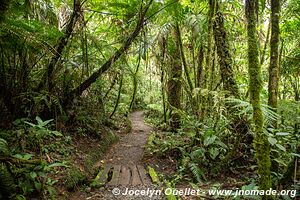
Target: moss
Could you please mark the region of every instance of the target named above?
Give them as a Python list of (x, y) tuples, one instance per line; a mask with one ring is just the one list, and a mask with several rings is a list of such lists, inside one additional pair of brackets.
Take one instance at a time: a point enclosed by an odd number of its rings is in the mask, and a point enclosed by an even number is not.
[[(256, 1), (248, 0), (246, 2), (246, 14), (248, 21), (248, 64), (249, 76), (250, 82), (249, 83), (250, 101), (253, 107), (253, 113), (254, 131), (255, 135), (254, 140), (254, 147), (257, 153), (255, 154), (258, 166), (258, 172), (260, 176), (259, 185), (260, 189), (264, 190), (268, 190), (272, 186), (271, 181), (270, 168), (271, 164), (270, 157), (270, 148), (267, 136), (263, 130), (263, 114), (261, 108), (260, 94), (262, 90), (262, 82), (261, 67), (259, 63), (259, 54), (258, 43), (256, 19)], [(264, 196), (263, 199), (272, 199), (272, 197), (268, 196)]]
[(70, 167), (66, 172), (67, 176), (66, 177), (65, 185), (69, 191), (80, 185), (84, 183), (87, 179), (85, 175), (76, 167)]
[(170, 127), (173, 132), (176, 132), (177, 130), (180, 126), (180, 116), (177, 110), (181, 108), (181, 90), (182, 86), (181, 82), (182, 74), (182, 68), (181, 63), (180, 54), (178, 53), (180, 50), (179, 44), (175, 43), (177, 35), (175, 28), (173, 28), (172, 31), (172, 37), (169, 43), (169, 52), (171, 59), (170, 67), (169, 71), (168, 90), (168, 100), (170, 104), (171, 109), (170, 118)]

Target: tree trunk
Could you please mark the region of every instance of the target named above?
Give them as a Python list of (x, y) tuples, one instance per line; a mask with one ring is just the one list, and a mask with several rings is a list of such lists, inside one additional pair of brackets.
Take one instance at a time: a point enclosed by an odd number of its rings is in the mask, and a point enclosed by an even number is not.
[(239, 94), (238, 87), (236, 83), (234, 73), (232, 67), (232, 60), (231, 56), (225, 28), (224, 25), (224, 19), (223, 15), (219, 9), (219, 6), (217, 2), (216, 5), (216, 15), (214, 23), (214, 30), (213, 28), (214, 33), (215, 41), (217, 48), (217, 53), (219, 58), (220, 70), (224, 89), (229, 92), (230, 95), (236, 97), (234, 98), (239, 98)]
[(119, 87), (117, 99), (114, 107), (113, 111), (109, 117), (110, 118), (112, 118), (116, 111), (118, 107), (121, 95), (121, 92), (123, 84), (123, 75), (121, 74), (120, 82)]
[(56, 65), (61, 56), (64, 49), (68, 43), (69, 38), (70, 38), (80, 13), (81, 5), (81, 0), (74, 0), (73, 11), (69, 22), (66, 27), (66, 29), (64, 34), (65, 35), (60, 38), (58, 43), (53, 53), (54, 53), (46, 70), (46, 72), (42, 78), (40, 83), (39, 84), (37, 89), (38, 91), (42, 89), (45, 85), (47, 82), (48, 84), (48, 90), (50, 93), (53, 89), (53, 73)]
[[(260, 176), (259, 184), (260, 190), (266, 190), (270, 189), (272, 185), (271, 182), (270, 168), (271, 164), (270, 157), (270, 147), (267, 136), (263, 130), (263, 114), (261, 109), (261, 105), (260, 94), (262, 90), (262, 80), (261, 67), (259, 63), (258, 35), (257, 34), (257, 22), (256, 9), (258, 6), (258, 0), (246, 0), (246, 10), (247, 24), (248, 46), (248, 61), (249, 81), (249, 85), (250, 101), (252, 105), (253, 109), (254, 133), (254, 141), (255, 155), (257, 160), (258, 168), (258, 172)], [(262, 199), (272, 199), (272, 196), (263, 196)]]
[(175, 27), (176, 33), (176, 38), (179, 45), (179, 48), (182, 62), (184, 69), (184, 70), (186, 77), (189, 87), (191, 94), (193, 90), (193, 85), (190, 77), (188, 68), (185, 57), (183, 46), (181, 34), (179, 24), (178, 26), (178, 22)]
[(137, 91), (138, 83), (138, 81), (137, 76), (140, 65), (141, 57), (141, 52), (139, 52), (138, 63), (134, 74), (133, 75), (133, 88), (134, 86), (133, 91), (132, 97), (129, 107), (128, 111), (129, 113), (132, 109), (135, 99)]
[[(274, 109), (275, 112), (277, 109), (278, 87), (279, 77), (279, 36), (280, 32), (279, 27), (280, 2), (280, 0), (271, 0), (271, 29), (270, 50), (270, 58), (269, 75), (268, 96), (268, 105)], [(274, 128), (278, 125), (275, 121), (273, 124)]]
[(177, 52), (180, 52), (180, 46), (177, 41), (176, 39), (177, 35), (175, 27), (172, 30), (172, 35), (170, 43), (171, 43), (172, 47), (173, 48), (169, 48), (169, 52), (171, 59), (171, 64), (169, 72), (168, 89), (168, 100), (171, 107), (170, 124), (171, 131), (176, 132), (179, 127), (180, 129), (180, 116), (178, 111), (176, 110), (181, 109), (181, 91), (182, 67), (180, 58), (180, 54)]
[(105, 63), (95, 72), (87, 79), (77, 87), (71, 91), (71, 93), (67, 96), (69, 97), (65, 97), (63, 104), (64, 107), (71, 103), (76, 96), (80, 96), (84, 90), (85, 90), (89, 87), (96, 81), (98, 77), (109, 69), (121, 56), (124, 52), (128, 50), (134, 40), (139, 34), (145, 24), (145, 16), (149, 8), (153, 1), (154, 0), (150, 0), (146, 7), (145, 6), (144, 10), (140, 10), (139, 18), (136, 26), (135, 29), (122, 45)]
[(203, 69), (204, 53), (203, 46), (201, 45), (198, 50), (197, 59), (197, 70), (196, 87), (200, 88), (202, 85), (202, 81), (203, 83), (202, 79), (203, 73), (202, 74)]

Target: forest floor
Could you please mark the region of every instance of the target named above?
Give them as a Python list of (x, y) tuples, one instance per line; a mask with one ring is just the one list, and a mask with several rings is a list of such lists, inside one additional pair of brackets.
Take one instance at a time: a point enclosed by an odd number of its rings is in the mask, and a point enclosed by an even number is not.
[[(132, 113), (130, 117), (132, 125), (132, 130), (127, 134), (122, 133), (118, 136), (120, 137), (119, 141), (110, 147), (103, 159), (98, 161), (95, 165), (98, 167), (104, 167), (110, 164), (116, 166), (144, 166), (144, 160), (143, 162), (144, 152), (144, 148), (147, 142), (149, 134), (152, 130), (152, 128), (144, 123), (143, 111), (137, 111)], [(161, 199), (162, 197), (158, 195), (150, 197), (149, 196), (129, 195), (113, 195), (113, 189), (117, 188), (121, 193), (125, 192), (127, 187), (130, 190), (138, 190), (157, 189), (157, 186), (151, 184), (150, 178), (148, 177), (150, 179), (145, 182), (150, 183), (150, 184), (130, 185), (126, 186), (110, 185), (104, 185), (103, 187), (95, 189), (87, 190), (82, 189), (77, 191), (70, 195), (68, 199), (73, 200), (101, 200), (122, 199), (127, 200), (134, 199), (138, 200), (141, 199)]]

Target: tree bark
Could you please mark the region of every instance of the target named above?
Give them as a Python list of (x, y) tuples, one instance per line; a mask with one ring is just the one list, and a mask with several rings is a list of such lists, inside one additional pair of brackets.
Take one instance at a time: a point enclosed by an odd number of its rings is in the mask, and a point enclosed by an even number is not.
[(170, 125), (171, 131), (176, 132), (179, 127), (180, 129), (180, 115), (178, 111), (176, 110), (181, 109), (181, 91), (182, 87), (181, 83), (182, 75), (182, 68), (179, 51), (180, 51), (180, 46), (177, 41), (176, 39), (177, 35), (176, 27), (173, 27), (171, 41), (170, 42), (173, 48), (169, 48), (169, 52), (171, 59), (171, 64), (169, 72), (168, 89), (168, 100), (171, 108), (170, 121)]
[[(270, 58), (269, 75), (268, 96), (268, 105), (274, 109), (275, 112), (277, 109), (278, 90), (279, 74), (279, 37), (280, 33), (279, 26), (280, 4), (280, 0), (271, 0), (271, 29), (270, 50)], [(272, 125), (276, 128), (277, 124), (275, 121)]]
[[(271, 182), (270, 168), (271, 164), (270, 155), (270, 147), (267, 136), (263, 130), (263, 114), (261, 109), (261, 105), (260, 94), (262, 90), (262, 80), (261, 67), (259, 63), (258, 35), (257, 34), (257, 22), (256, 9), (258, 6), (258, 0), (246, 0), (246, 10), (247, 24), (248, 46), (248, 60), (249, 82), (250, 103), (252, 104), (253, 110), (254, 134), (254, 142), (255, 154), (258, 166), (258, 172), (260, 176), (259, 184), (260, 190), (266, 190), (270, 189), (272, 185)], [(272, 196), (263, 196), (262, 199), (272, 199)]]
[(202, 85), (203, 80), (202, 79), (203, 74), (202, 71), (203, 73), (203, 68), (204, 54), (204, 50), (202, 45), (201, 45), (198, 50), (197, 59), (197, 70), (196, 87), (200, 88)]
[(232, 67), (232, 58), (230, 54), (229, 44), (227, 38), (226, 31), (224, 25), (224, 19), (223, 15), (219, 9), (219, 5), (220, 4), (216, 3), (216, 15), (214, 23), (214, 28), (213, 28), (216, 46), (217, 46), (217, 53), (219, 58), (220, 70), (224, 89), (229, 92), (230, 95), (235, 97), (236, 98), (240, 98), (238, 87), (236, 83), (235, 76)]

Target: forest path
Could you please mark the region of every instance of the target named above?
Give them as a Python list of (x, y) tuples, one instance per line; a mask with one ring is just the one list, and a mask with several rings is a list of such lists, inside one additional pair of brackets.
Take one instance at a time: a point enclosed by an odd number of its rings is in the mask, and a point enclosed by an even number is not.
[(104, 187), (88, 192), (79, 191), (69, 197), (70, 200), (111, 200), (115, 199), (130, 200), (150, 200), (161, 199), (162, 197), (158, 195), (149, 196), (141, 195), (124, 195), (127, 189), (132, 191), (151, 190), (157, 189), (156, 186), (151, 183), (151, 180), (147, 173), (142, 161), (144, 154), (144, 150), (150, 131), (151, 133), (152, 128), (144, 123), (143, 111), (137, 111), (132, 113), (130, 117), (132, 124), (132, 128), (130, 133), (120, 135), (120, 140), (110, 148), (103, 160), (99, 161), (98, 165), (105, 167), (99, 179), (101, 182), (105, 182)]
[(136, 111), (131, 114), (130, 118), (132, 123), (132, 129), (130, 133), (121, 135), (119, 142), (113, 145), (107, 153), (104, 159), (105, 164), (106, 163), (118, 164), (123, 165), (135, 165), (140, 164), (144, 154), (144, 147), (147, 141), (148, 135), (152, 131), (152, 127), (149, 126), (144, 123), (143, 111)]

